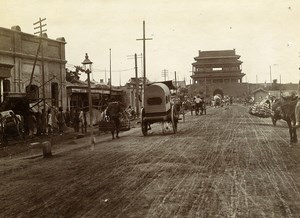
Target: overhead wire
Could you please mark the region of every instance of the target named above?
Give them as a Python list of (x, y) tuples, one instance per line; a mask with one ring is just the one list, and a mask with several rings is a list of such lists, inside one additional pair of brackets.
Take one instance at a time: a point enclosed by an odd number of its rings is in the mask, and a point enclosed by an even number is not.
[[(107, 72), (110, 70), (101, 69), (93, 67), (92, 66), (92, 71), (97, 72)], [(112, 72), (123, 72), (128, 71), (136, 69), (134, 67), (132, 68), (117, 70), (112, 70)], [(67, 63), (67, 65), (66, 63), (67, 67), (74, 67), (79, 65), (75, 65), (73, 64)]]

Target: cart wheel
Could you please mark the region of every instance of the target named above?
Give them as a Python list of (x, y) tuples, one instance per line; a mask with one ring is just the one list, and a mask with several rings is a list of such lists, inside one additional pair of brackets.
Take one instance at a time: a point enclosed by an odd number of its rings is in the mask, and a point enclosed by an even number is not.
[(175, 110), (175, 108), (176, 107), (172, 106), (171, 113), (171, 119), (173, 130), (174, 135), (177, 131), (178, 116), (178, 115)]
[(141, 129), (144, 136), (147, 136), (148, 127), (148, 123), (145, 121), (144, 120), (144, 115), (145, 117), (144, 113), (145, 115), (144, 109), (142, 109), (141, 118)]
[(162, 123), (161, 121), (162, 133), (165, 134), (165, 121), (163, 121)]
[(8, 141), (6, 137), (3, 135), (2, 134), (0, 141), (0, 147), (3, 146), (1, 147), (6, 147), (8, 145)]
[(271, 117), (273, 125), (274, 126), (276, 126), (277, 119), (273, 117)]

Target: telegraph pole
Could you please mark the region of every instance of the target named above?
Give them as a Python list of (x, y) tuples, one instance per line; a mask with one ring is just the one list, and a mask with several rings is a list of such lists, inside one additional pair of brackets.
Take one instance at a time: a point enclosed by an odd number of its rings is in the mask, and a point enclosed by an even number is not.
[(272, 78), (271, 65), (270, 66), (270, 83), (272, 83)]
[[(152, 38), (145, 38), (145, 21), (143, 21), (143, 38), (141, 39), (136, 39), (139, 40), (143, 40), (143, 88), (144, 96), (145, 98), (145, 93), (146, 79), (146, 46), (145, 44), (146, 40), (152, 40)], [(144, 98), (144, 103), (145, 101), (145, 100)]]
[(138, 98), (139, 94), (139, 80), (138, 75), (137, 60), (137, 54), (135, 54), (135, 72), (136, 88), (136, 109), (138, 119), (139, 117), (139, 96)]
[(176, 71), (174, 72), (175, 74), (175, 86), (176, 96), (177, 94), (177, 84)]
[(112, 85), (112, 81), (111, 70), (111, 48), (109, 49), (110, 53), (110, 101), (111, 99)]
[(168, 70), (164, 69), (162, 72), (162, 77), (164, 77), (164, 81), (166, 81), (166, 77), (168, 76)]
[[(136, 95), (135, 93), (136, 98), (135, 99), (136, 105), (136, 109), (137, 117), (139, 118), (140, 111), (139, 106), (139, 80), (138, 73), (137, 58), (143, 58), (142, 57), (142, 55), (141, 55), (138, 57), (136, 53), (134, 54), (135, 64), (135, 87)], [(127, 59), (131, 59), (133, 58), (129, 58)]]
[[(37, 29), (39, 30), (33, 34), (39, 34), (40, 40), (38, 50), (39, 53), (40, 46), (41, 47), (42, 65), (42, 94), (43, 108), (44, 110), (42, 116), (44, 121), (45, 119), (46, 121), (46, 111), (45, 92), (45, 81), (44, 62), (44, 54), (42, 40), (42, 34), (47, 31), (47, 29), (43, 30), (43, 26), (44, 27), (48, 24), (43, 24), (41, 23), (47, 19), (45, 18), (41, 19), (41, 18), (38, 19), (40, 20), (32, 24), (38, 26), (34, 27), (35, 31)], [(31, 90), (31, 86), (34, 70), (34, 68), (31, 76), (29, 90)], [(46, 123), (44, 122), (42, 122), (43, 126), (43, 130), (41, 131), (45, 131), (46, 127)], [(34, 67), (35, 67), (36, 61), (35, 59)], [(37, 52), (37, 54), (38, 57), (38, 53)]]

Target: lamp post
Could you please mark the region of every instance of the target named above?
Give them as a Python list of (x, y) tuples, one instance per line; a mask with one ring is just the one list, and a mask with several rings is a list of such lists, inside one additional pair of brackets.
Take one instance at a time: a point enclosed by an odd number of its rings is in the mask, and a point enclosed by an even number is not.
[(90, 122), (91, 131), (90, 133), (91, 141), (91, 145), (94, 146), (95, 142), (95, 140), (93, 134), (93, 118), (92, 103), (91, 88), (90, 79), (91, 67), (93, 62), (90, 61), (88, 57), (88, 55), (86, 52), (85, 59), (82, 63), (84, 68), (85, 73), (87, 74), (88, 86), (88, 96), (89, 104)]

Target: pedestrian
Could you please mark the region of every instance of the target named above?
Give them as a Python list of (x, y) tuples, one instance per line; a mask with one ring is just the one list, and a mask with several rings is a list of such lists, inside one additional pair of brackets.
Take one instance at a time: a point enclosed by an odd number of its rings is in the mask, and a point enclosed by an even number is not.
[(202, 98), (201, 100), (200, 95), (197, 95), (196, 99), (195, 97), (195, 114), (198, 115), (199, 113), (200, 108), (202, 104)]
[(34, 115), (33, 112), (30, 112), (28, 116), (28, 121), (27, 119), (28, 123), (28, 133), (29, 137), (33, 137), (34, 135), (36, 123), (36, 120)]
[(75, 110), (73, 118), (73, 124), (74, 130), (75, 132), (79, 132), (79, 126), (80, 122), (79, 115), (79, 109), (77, 108), (75, 108)]
[(64, 114), (66, 126), (70, 127), (71, 119), (71, 115), (69, 110), (67, 107), (65, 114)]
[(87, 126), (86, 111), (85, 113), (83, 109), (82, 109), (79, 114), (79, 116), (81, 131), (82, 133), (86, 133), (87, 131)]
[(63, 132), (63, 128), (65, 124), (65, 119), (62, 107), (59, 107), (59, 110), (57, 114), (56, 115), (57, 122), (58, 126), (58, 130), (61, 135)]
[(48, 134), (52, 134), (53, 132), (53, 119), (51, 111), (51, 109), (48, 109), (47, 114), (47, 122)]
[(112, 123), (114, 127), (111, 131), (112, 137), (113, 140), (114, 138), (114, 134), (116, 131), (116, 137), (119, 138), (118, 134), (119, 134), (120, 129), (121, 125), (120, 116), (122, 111), (121, 110), (121, 106), (120, 102), (116, 101), (118, 102), (112, 102), (108, 104), (108, 107), (106, 111), (106, 115), (110, 118), (110, 122)]
[(42, 117), (41, 118), (42, 130), (41, 131), (43, 135), (47, 133), (47, 117), (45, 109), (42, 109), (42, 114), (41, 115)]
[(42, 115), (40, 111), (38, 111), (35, 113), (36, 125), (36, 135), (39, 136), (41, 135), (43, 127), (42, 129)]

